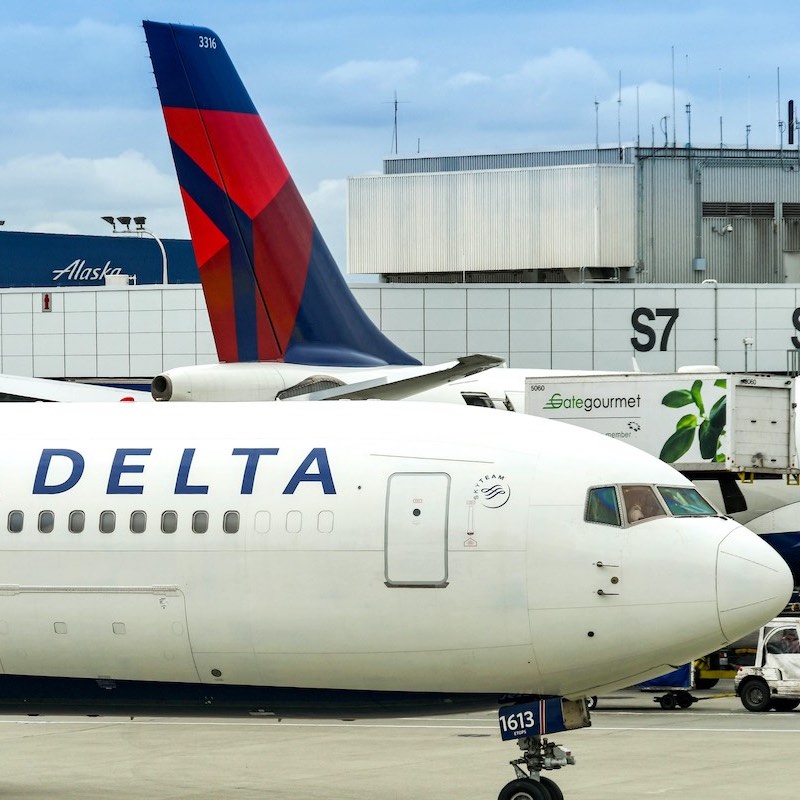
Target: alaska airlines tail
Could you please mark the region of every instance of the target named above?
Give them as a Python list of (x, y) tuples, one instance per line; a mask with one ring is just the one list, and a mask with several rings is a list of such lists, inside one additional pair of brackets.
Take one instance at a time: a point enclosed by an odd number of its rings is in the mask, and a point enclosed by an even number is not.
[(274, 145), (219, 37), (210, 29), (144, 21), (145, 32), (219, 358), (226, 362), (282, 361), (325, 366), (376, 366), (420, 363), (388, 340), (357, 304)]

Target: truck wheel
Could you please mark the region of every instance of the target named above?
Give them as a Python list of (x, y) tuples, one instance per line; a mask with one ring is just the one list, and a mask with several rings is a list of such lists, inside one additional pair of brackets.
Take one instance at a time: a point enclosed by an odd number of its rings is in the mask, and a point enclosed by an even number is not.
[(770, 706), (779, 712), (788, 712), (792, 711), (800, 705), (800, 700), (785, 698), (773, 698)]
[(753, 712), (761, 712), (769, 710), (771, 703), (771, 699), (768, 685), (762, 678), (753, 678), (744, 685), (741, 691), (741, 701), (746, 710)]

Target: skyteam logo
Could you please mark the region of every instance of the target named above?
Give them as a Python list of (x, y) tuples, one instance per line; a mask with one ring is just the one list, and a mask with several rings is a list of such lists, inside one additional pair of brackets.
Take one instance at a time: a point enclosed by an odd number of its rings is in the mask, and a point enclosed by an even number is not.
[(64, 282), (70, 282), (103, 281), (107, 276), (122, 275), (122, 268), (118, 266), (112, 266), (110, 261), (107, 261), (103, 267), (95, 267), (87, 266), (85, 259), (76, 259), (64, 268), (52, 270), (52, 278), (53, 282), (61, 281)]
[(506, 504), (510, 497), (510, 487), (503, 475), (495, 474), (486, 475), (477, 481), (473, 489), (473, 499), (485, 507), (494, 509), (499, 508)]

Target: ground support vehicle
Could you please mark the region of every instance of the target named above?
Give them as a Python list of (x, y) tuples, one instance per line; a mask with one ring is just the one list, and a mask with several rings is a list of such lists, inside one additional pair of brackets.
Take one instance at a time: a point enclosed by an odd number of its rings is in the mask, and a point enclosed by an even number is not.
[(734, 680), (735, 691), (748, 711), (758, 712), (773, 709), (777, 711), (792, 711), (800, 704), (800, 617), (778, 617), (765, 625), (759, 630), (758, 642), (753, 665), (740, 667)]

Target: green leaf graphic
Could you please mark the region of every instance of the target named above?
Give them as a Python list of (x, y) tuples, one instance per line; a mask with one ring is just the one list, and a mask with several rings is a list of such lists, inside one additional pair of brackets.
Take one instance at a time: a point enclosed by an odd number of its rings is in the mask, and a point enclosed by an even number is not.
[(701, 457), (705, 460), (709, 460), (714, 458), (717, 452), (719, 445), (719, 438), (721, 431), (713, 426), (707, 419), (701, 423), (698, 435)]
[(668, 463), (673, 463), (684, 455), (690, 448), (694, 439), (694, 428), (684, 428), (677, 431), (669, 437), (663, 446), (659, 455), (660, 459)]
[(702, 382), (700, 379), (694, 381), (690, 391), (692, 398), (697, 406), (701, 415), (705, 414), (703, 401), (701, 396)]
[(666, 394), (662, 400), (662, 404), (671, 408), (679, 408), (694, 402), (691, 392), (688, 390), (673, 390)]
[(676, 430), (680, 430), (688, 428), (696, 428), (698, 425), (697, 416), (693, 414), (687, 414), (678, 421), (676, 425)]
[(725, 389), (727, 388), (727, 380), (723, 378), (719, 379), (718, 379), (714, 382), (714, 386), (718, 388)]
[(726, 396), (721, 396), (717, 401), (712, 408), (709, 417), (709, 423), (721, 433), (726, 424)]

